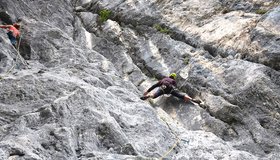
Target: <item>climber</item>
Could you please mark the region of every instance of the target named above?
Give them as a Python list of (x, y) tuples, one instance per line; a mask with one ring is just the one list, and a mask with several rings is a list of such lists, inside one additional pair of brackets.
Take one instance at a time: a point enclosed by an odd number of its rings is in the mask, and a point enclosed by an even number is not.
[(17, 22), (12, 25), (0, 25), (0, 29), (1, 28), (7, 29), (8, 33), (7, 34), (13, 46), (16, 48), (17, 42), (17, 38), (19, 38), (20, 34), (20, 30), (19, 32), (20, 26), (20, 20), (17, 21)]
[[(145, 100), (149, 98), (153, 98), (153, 99), (158, 97), (164, 94), (170, 94), (181, 99), (182, 99), (187, 102), (190, 101), (200, 104), (201, 102), (200, 100), (196, 99), (194, 99), (185, 94), (180, 93), (176, 88), (176, 82), (175, 80), (177, 75), (175, 74), (177, 73), (172, 73), (168, 76), (170, 77), (166, 77), (159, 81), (155, 84), (150, 87), (145, 93), (144, 91), (144, 96), (139, 98), (142, 100)], [(152, 94), (147, 94), (150, 92), (157, 87), (159, 87), (157, 91), (156, 92)]]

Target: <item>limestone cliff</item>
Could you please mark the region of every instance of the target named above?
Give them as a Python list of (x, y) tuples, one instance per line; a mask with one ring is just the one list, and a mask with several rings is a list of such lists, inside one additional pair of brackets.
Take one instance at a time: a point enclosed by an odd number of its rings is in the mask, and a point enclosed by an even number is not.
[[(172, 160), (205, 159), (245, 160), (258, 159), (280, 159), (280, 13), (279, 0), (252, 0), (248, 1), (238, 0), (149, 0), (56, 0), (0, 0), (0, 15), (8, 13), (13, 21), (21, 17), (22, 22), (19, 52), (11, 45), (4, 29), (0, 30), (0, 144), (0, 159), (7, 160), (19, 159), (50, 160), (81, 160), (168, 159)], [(146, 89), (160, 78), (176, 71), (179, 89), (203, 101), (201, 105), (187, 103), (168, 95), (147, 102), (138, 99)]]

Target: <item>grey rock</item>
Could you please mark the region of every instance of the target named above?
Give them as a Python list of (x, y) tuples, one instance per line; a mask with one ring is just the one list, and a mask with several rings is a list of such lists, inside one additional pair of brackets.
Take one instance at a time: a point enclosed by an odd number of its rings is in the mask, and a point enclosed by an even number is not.
[[(21, 64), (13, 59), (17, 53), (10, 44), (5, 32), (0, 32), (1, 57), (0, 102), (0, 159), (6, 159), (119, 159), (232, 159), (279, 159), (279, 139), (280, 74), (277, 67), (277, 52), (278, 18), (278, 7), (263, 16), (252, 13), (257, 2), (207, 1), (205, 5), (201, 5), (202, 1), (110, 1), (78, 0), (58, 1), (51, 3), (47, 1), (0, 1), (1, 9), (8, 10), (12, 18), (23, 17), (22, 40), (20, 54), (29, 63), (28, 68), (15, 68), (12, 73), (3, 76), (13, 64)], [(177, 72), (178, 88), (193, 97), (204, 101), (201, 105), (183, 101), (168, 95), (146, 102), (140, 100), (139, 96), (159, 78), (166, 76), (171, 72)], [(100, 23), (98, 12), (103, 9), (111, 10), (112, 14), (107, 21)], [(223, 14), (219, 14), (225, 5), (240, 10)], [(273, 37), (268, 45), (264, 42), (269, 36)], [(256, 47), (255, 42), (262, 44)], [(255, 64), (246, 60), (254, 60)], [(154, 26), (157, 23), (161, 29)]]
[[(10, 42), (7, 37), (6, 32), (1, 30), (1, 35), (0, 39), (1, 43), (0, 43), (2, 50), (1, 48), (0, 55), (1, 64), (0, 69), (0, 73), (4, 73), (9, 71), (12, 68), (13, 64), (13, 59), (16, 59), (17, 53), (16, 51), (10, 43)], [(10, 47), (5, 47), (5, 46), (9, 46)]]
[(250, 59), (256, 60), (262, 63), (272, 67), (278, 70), (279, 70), (280, 66), (279, 65), (280, 58), (279, 48), (280, 38), (278, 33), (279, 33), (280, 26), (279, 22), (280, 16), (280, 7), (278, 7), (273, 10), (263, 17), (253, 31), (251, 35), (252, 43), (257, 51), (255, 55), (254, 54), (250, 54), (248, 55), (252, 58)]

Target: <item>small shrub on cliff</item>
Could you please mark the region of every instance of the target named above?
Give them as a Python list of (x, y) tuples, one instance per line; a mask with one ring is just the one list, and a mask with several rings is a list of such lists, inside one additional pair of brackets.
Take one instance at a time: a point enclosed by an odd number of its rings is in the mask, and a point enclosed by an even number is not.
[(190, 56), (186, 56), (184, 59), (184, 64), (187, 65), (188, 65), (190, 60)]
[(157, 24), (156, 23), (153, 27), (158, 31), (162, 33), (169, 34), (170, 32), (170, 30), (168, 28), (164, 27), (160, 26), (162, 25)]
[(259, 9), (254, 12), (257, 14), (264, 14), (268, 11), (267, 10)]
[(102, 23), (108, 20), (111, 14), (111, 11), (106, 9), (103, 9), (102, 11), (101, 9), (99, 13), (100, 19)]

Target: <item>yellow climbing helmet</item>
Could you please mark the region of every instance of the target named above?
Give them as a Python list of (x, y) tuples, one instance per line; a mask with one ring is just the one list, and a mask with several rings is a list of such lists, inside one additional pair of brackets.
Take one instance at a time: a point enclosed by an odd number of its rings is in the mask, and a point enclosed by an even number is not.
[(176, 79), (177, 76), (176, 73), (172, 73), (168, 76), (171, 78)]

